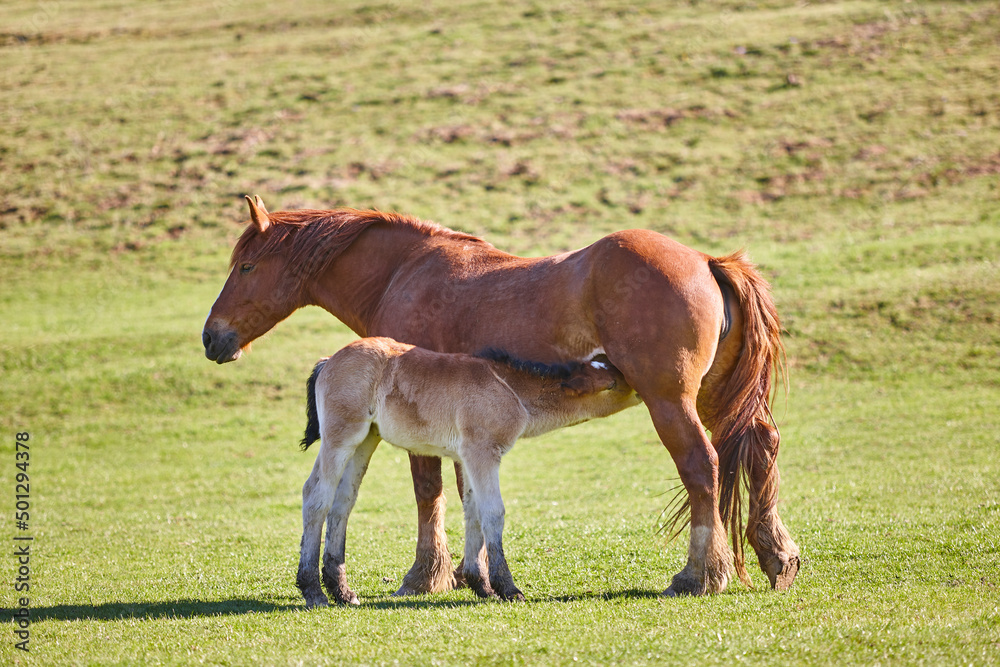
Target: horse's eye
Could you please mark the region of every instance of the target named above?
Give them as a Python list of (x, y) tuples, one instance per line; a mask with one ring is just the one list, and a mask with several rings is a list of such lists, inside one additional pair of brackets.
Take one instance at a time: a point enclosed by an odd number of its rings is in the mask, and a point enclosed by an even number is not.
[(253, 264), (245, 263), (240, 266), (240, 274), (245, 275), (253, 271), (255, 267)]

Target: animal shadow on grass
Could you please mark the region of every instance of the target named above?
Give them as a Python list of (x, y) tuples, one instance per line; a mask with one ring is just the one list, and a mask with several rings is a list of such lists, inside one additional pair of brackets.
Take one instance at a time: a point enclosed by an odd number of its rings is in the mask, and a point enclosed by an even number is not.
[(31, 608), (31, 617), (34, 622), (46, 620), (114, 620), (124, 618), (154, 619), (167, 618), (185, 618), (239, 615), (280, 611), (289, 611), (300, 607), (295, 604), (280, 604), (249, 599), (239, 599), (208, 601), (186, 599), (152, 602), (120, 603), (116, 602), (93, 605), (82, 604), (76, 605), (59, 605)]
[[(446, 600), (435, 599), (425, 596), (418, 596), (399, 598), (388, 596), (368, 602), (362, 600), (362, 607), (368, 607), (378, 609), (397, 609), (404, 608), (411, 609), (468, 607), (491, 603), (506, 604), (497, 600), (488, 601), (479, 599), (457, 600), (452, 599)], [(655, 591), (632, 589), (618, 591), (600, 592), (587, 591), (582, 593), (557, 596), (526, 597), (525, 603), (513, 603), (514, 605), (553, 602), (563, 603), (587, 600), (602, 600), (606, 601), (618, 599), (636, 600), (661, 598), (660, 594)]]

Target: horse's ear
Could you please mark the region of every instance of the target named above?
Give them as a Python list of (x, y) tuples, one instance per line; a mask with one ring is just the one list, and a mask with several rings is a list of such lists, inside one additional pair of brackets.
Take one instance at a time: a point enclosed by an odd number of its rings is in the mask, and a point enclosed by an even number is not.
[(259, 195), (254, 195), (254, 201), (257, 207), (260, 212), (264, 213), (264, 215), (269, 215), (265, 207), (264, 203), (262, 199)]
[(257, 227), (260, 232), (264, 232), (270, 224), (268, 213), (260, 196), (256, 195), (252, 200), (249, 195), (244, 195), (249, 205), (250, 214), (252, 221)]

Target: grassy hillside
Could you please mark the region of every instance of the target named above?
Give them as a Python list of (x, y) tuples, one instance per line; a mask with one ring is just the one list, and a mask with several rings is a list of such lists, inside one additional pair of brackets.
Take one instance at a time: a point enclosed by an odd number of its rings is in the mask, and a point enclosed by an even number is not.
[[(997, 664), (1000, 660), (1000, 270), (1000, 11), (992, 2), (393, 3), (133, 2), (15, 2), (6, 2), (0, 36), (0, 437), (6, 535), (32, 535), (30, 656), (16, 649), (14, 631), (0, 633), (0, 662), (17, 664), (621, 663), (626, 664)], [(746, 247), (771, 280), (787, 332), (789, 390), (776, 407), (783, 434), (781, 511), (806, 560), (798, 581), (785, 595), (738, 585), (712, 598), (669, 600), (657, 596), (684, 563), (686, 538), (666, 544), (654, 531), (677, 475), (642, 408), (519, 444), (503, 463), (508, 555), (526, 605), (480, 604), (467, 590), (400, 601), (389, 597), (413, 558), (415, 514), (405, 454), (383, 445), (375, 456), (348, 534), (349, 573), (362, 608), (304, 612), (294, 582), (300, 530), (300, 489), (313, 460), (295, 448), (304, 424), (304, 381), (314, 361), (351, 340), (347, 329), (317, 308), (294, 314), (236, 364), (217, 367), (201, 355), (200, 326), (225, 278), (229, 251), (245, 217), (244, 193), (260, 194), (271, 208), (354, 206), (394, 209), (477, 234), (514, 253), (545, 254), (582, 246), (617, 228), (649, 227), (711, 254)], [(30, 432), (31, 521), (26, 532), (14, 524), (16, 432)], [(459, 554), (462, 516), (448, 469), (450, 547)], [(16, 609), (17, 562), (6, 558), (4, 608)]]

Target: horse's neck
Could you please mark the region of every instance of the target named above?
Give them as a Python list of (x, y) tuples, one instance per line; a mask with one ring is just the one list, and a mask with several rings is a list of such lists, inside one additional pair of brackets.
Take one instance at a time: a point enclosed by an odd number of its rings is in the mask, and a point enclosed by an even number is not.
[(414, 251), (427, 244), (428, 238), (422, 231), (395, 224), (375, 223), (360, 234), (342, 254), (313, 282), (309, 297), (310, 303), (321, 307), (333, 314), (360, 336), (379, 335), (371, 332), (371, 322), (397, 270)]

